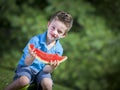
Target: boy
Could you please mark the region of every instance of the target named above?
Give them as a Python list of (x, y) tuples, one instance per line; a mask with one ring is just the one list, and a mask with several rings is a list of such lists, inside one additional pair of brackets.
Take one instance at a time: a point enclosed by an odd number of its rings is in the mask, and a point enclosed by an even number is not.
[(71, 29), (73, 22), (72, 16), (68, 13), (63, 11), (59, 11), (53, 15), (50, 19), (48, 23), (47, 30), (47, 31), (42, 34), (32, 37), (26, 46), (23, 51), (23, 54), (20, 60), (19, 61), (18, 65), (15, 72), (14, 81), (4, 90), (18, 90), (31, 83), (36, 82), (38, 86), (38, 88), (42, 87), (42, 90), (52, 90), (52, 85), (53, 83), (51, 78), (51, 74), (50, 74), (59, 64), (60, 63), (56, 60), (55, 62), (51, 62), (50, 65), (47, 65), (41, 62), (35, 58), (35, 53), (32, 51), (28, 49), (28, 44), (34, 44), (35, 47), (40, 49), (45, 52), (49, 53), (62, 55), (63, 51), (62, 45), (60, 44), (59, 40), (60, 38), (64, 38), (70, 29)]

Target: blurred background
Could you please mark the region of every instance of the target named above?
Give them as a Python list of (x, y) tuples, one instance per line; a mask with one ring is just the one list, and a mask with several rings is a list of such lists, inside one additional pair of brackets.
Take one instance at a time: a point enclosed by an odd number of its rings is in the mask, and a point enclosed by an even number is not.
[(11, 82), (14, 74), (14, 70), (22, 54), (22, 50), (32, 36), (42, 33), (46, 30), (48, 20), (50, 16), (54, 13), (59, 10), (63, 10), (71, 13), (74, 19), (74, 23), (72, 28), (66, 38), (61, 40), (64, 50), (64, 55), (68, 55), (68, 60), (61, 64), (53, 73), (54, 86), (53, 90), (120, 90), (120, 33), (120, 0), (63, 0), (0, 0), (0, 84), (0, 90), (4, 90), (2, 89)]

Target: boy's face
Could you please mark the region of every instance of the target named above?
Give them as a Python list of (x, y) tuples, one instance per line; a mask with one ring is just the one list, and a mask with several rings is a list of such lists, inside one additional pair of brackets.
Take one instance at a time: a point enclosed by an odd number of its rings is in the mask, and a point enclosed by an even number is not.
[(58, 20), (53, 20), (52, 22), (48, 23), (48, 31), (47, 35), (48, 39), (53, 41), (54, 40), (61, 39), (59, 38), (64, 38), (66, 34), (66, 30), (68, 29), (65, 24)]

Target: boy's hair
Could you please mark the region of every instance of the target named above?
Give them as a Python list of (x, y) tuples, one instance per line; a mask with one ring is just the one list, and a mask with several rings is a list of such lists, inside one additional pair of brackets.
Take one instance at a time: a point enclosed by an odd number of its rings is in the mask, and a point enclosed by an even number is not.
[(65, 24), (67, 26), (68, 30), (68, 32), (71, 28), (73, 23), (73, 19), (71, 15), (67, 12), (61, 11), (56, 12), (54, 15), (51, 16), (50, 21), (50, 22), (55, 19), (59, 20)]

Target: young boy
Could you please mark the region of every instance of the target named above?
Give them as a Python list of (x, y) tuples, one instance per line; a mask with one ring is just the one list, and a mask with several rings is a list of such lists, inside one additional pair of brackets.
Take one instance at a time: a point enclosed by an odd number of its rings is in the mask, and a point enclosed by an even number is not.
[(50, 65), (47, 65), (42, 62), (41, 62), (35, 58), (35, 53), (32, 51), (28, 49), (28, 44), (34, 44), (35, 47), (38, 48), (43, 51), (49, 53), (62, 55), (63, 54), (63, 50), (62, 46), (59, 41), (59, 39), (64, 38), (70, 29), (71, 29), (73, 22), (72, 16), (68, 13), (63, 11), (59, 11), (53, 15), (50, 19), (48, 23), (47, 30), (47, 31), (42, 34), (32, 37), (26, 46), (23, 51), (23, 54), (20, 60), (19, 61), (18, 65), (15, 72), (14, 81), (4, 90), (18, 90), (31, 83), (36, 82), (38, 86), (39, 87), (37, 88), (42, 87), (42, 90), (52, 90), (52, 85), (53, 83), (51, 78), (51, 74), (50, 74), (59, 64), (60, 63), (56, 60), (55, 62), (51, 62)]

